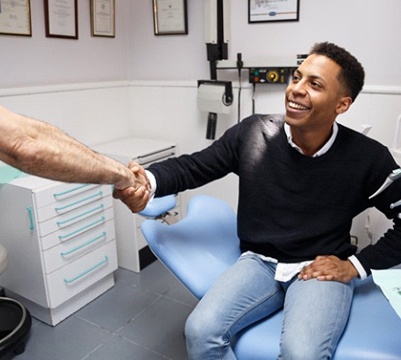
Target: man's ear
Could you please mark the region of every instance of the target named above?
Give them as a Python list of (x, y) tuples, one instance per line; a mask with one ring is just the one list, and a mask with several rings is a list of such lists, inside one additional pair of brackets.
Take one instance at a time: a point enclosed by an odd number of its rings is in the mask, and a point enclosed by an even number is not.
[(337, 105), (336, 111), (338, 115), (345, 113), (348, 110), (352, 103), (352, 98), (348, 96), (343, 96), (339, 101)]

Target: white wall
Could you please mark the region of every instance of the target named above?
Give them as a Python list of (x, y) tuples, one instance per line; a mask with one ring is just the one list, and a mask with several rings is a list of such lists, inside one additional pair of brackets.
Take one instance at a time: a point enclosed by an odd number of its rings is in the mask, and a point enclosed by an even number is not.
[(78, 1), (78, 27), (79, 39), (46, 38), (45, 34), (44, 1), (38, 0), (31, 0), (31, 11), (32, 37), (0, 35), (1, 60), (0, 65), (1, 76), (0, 81), (0, 88), (8, 88), (13, 87), (100, 81), (118, 81), (127, 79), (128, 49), (128, 34), (133, 29), (130, 21), (131, 1), (127, 0), (116, 0), (116, 38), (92, 37), (90, 29), (90, 1)]
[[(231, 30), (229, 48), (229, 58), (235, 60), (238, 52), (243, 53), (243, 59), (250, 59), (280, 56), (295, 56), (296, 54), (308, 52), (313, 43), (321, 41), (335, 42), (348, 49), (357, 56), (365, 67), (367, 75), (367, 85), (397, 85), (401, 83), (401, 47), (397, 37), (401, 32), (401, 23), (398, 18), (401, 11), (401, 1), (397, 0), (334, 0), (300, 0), (300, 22), (247, 24), (248, 0), (230, 0)], [(152, 16), (148, 1), (136, 1), (132, 13), (133, 24), (139, 24), (139, 29), (135, 27), (131, 40), (130, 57), (134, 66), (130, 67), (129, 78), (137, 80), (201, 79), (209, 76), (206, 58), (206, 47), (203, 41), (203, 0), (188, 0), (188, 10), (189, 34), (185, 36), (168, 36), (154, 37), (152, 31)]]
[(88, 145), (92, 145), (129, 135), (130, 127), (130, 119), (129, 84), (125, 82), (92, 83), (63, 85), (49, 85), (40, 87), (0, 89), (0, 104), (12, 110), (25, 115), (48, 122), (61, 128), (72, 136)]
[[(0, 35), (1, 58), (0, 67), (1, 73), (0, 88), (99, 81), (142, 80), (194, 80), (209, 77), (209, 69), (206, 57), (206, 48), (203, 38), (203, 0), (187, 0), (189, 35), (165, 36), (154, 36), (153, 28), (152, 0), (116, 0), (116, 38), (91, 37), (89, 1), (78, 1), (79, 19), (79, 40), (70, 40), (45, 37), (45, 27), (43, 1), (31, 1), (32, 38)], [(357, 56), (366, 67), (368, 85), (397, 85), (401, 83), (401, 47), (397, 37), (401, 32), (399, 17), (401, 10), (401, 0), (334, 0), (300, 0), (300, 22), (247, 24), (248, 1), (244, 0), (229, 0), (231, 27), (229, 50), (229, 59), (235, 59), (238, 52), (242, 52), (245, 59), (290, 55), (307, 52), (314, 42), (326, 40), (335, 42), (347, 48)]]

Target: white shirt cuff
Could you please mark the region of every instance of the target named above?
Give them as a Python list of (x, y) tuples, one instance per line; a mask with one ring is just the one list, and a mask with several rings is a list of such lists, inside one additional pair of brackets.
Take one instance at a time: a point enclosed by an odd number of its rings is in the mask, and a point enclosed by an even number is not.
[(151, 187), (151, 191), (149, 195), (150, 200), (151, 199), (153, 198), (157, 188), (157, 185), (155, 177), (150, 171), (146, 170), (145, 171), (147, 176)]
[(367, 274), (365, 270), (359, 261), (356, 256), (353, 255), (348, 258), (356, 269), (359, 274), (359, 278), (362, 280), (366, 278), (367, 276)]

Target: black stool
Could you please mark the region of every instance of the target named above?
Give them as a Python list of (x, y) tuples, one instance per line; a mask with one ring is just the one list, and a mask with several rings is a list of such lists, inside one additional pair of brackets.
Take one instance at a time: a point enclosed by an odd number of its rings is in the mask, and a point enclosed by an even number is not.
[[(20, 303), (18, 301), (4, 296), (4, 289), (0, 287), (0, 359), (9, 359), (24, 352), (26, 342), (28, 338), (32, 322), (31, 316), (28, 310)], [(0, 245), (0, 274), (4, 271), (7, 266), (7, 252), (5, 248)]]

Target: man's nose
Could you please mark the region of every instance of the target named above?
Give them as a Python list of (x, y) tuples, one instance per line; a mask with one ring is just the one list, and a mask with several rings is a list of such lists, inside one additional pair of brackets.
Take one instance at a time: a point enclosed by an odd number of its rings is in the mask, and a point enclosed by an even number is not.
[(301, 80), (294, 83), (292, 83), (292, 91), (296, 93), (305, 93), (305, 82)]

